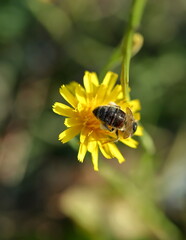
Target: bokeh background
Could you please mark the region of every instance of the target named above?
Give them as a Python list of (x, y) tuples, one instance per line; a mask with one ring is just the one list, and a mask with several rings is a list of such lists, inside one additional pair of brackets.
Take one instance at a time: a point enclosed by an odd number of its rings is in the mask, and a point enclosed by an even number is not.
[[(140, 145), (138, 149), (133, 149), (120, 145), (121, 150), (128, 161), (120, 166), (116, 159), (108, 160), (99, 155), (100, 172), (94, 172), (89, 154), (82, 165), (77, 160), (78, 138), (63, 146), (58, 140), (58, 134), (64, 129), (63, 118), (53, 113), (50, 106), (56, 101), (62, 101), (58, 91), (59, 87), (72, 81), (81, 82), (85, 70), (96, 71), (100, 77), (104, 72), (110, 57), (121, 42), (128, 18), (131, 1), (123, 0), (13, 0), (0, 0), (0, 171), (0, 240), (7, 240), (59, 240), (168, 240), (180, 240), (186, 238), (186, 109), (186, 2), (182, 0), (173, 1), (165, 0), (154, 0), (148, 1), (139, 30), (145, 38), (143, 49), (132, 59), (130, 77), (131, 93), (133, 98), (140, 98), (142, 105), (142, 123), (146, 131), (144, 137), (139, 139)], [(117, 65), (110, 70), (120, 73), (120, 66)]]

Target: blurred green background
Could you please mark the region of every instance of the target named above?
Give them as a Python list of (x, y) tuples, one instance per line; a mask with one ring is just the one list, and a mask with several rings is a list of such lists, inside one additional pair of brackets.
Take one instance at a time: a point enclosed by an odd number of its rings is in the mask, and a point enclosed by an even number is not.
[[(186, 2), (182, 0), (173, 1), (165, 0), (154, 0), (148, 1), (139, 31), (143, 34), (145, 40), (142, 50), (132, 59), (130, 78), (133, 98), (140, 98), (142, 105), (142, 122), (147, 132), (140, 140), (139, 148), (134, 150), (122, 145), (118, 146), (128, 161), (120, 166), (116, 159), (108, 160), (100, 156), (100, 171), (94, 173), (89, 154), (82, 165), (77, 160), (76, 140), (64, 145), (58, 141), (58, 134), (64, 129), (63, 118), (53, 113), (50, 106), (56, 101), (62, 101), (58, 91), (59, 87), (72, 81), (81, 81), (85, 70), (94, 71), (101, 74), (116, 47), (120, 44), (127, 21), (131, 1), (121, 0), (0, 0), (0, 127), (1, 131), (0, 142), (0, 240), (54, 240), (154, 240), (180, 240), (186, 238), (186, 115), (185, 107), (186, 99)], [(120, 74), (120, 66), (110, 69)]]

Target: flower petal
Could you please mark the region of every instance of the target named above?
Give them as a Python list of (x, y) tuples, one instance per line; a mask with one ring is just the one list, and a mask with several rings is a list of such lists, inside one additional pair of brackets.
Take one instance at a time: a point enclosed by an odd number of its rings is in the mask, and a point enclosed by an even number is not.
[(107, 144), (112, 155), (114, 157), (118, 159), (119, 163), (121, 163), (125, 161), (125, 159), (121, 153), (116, 145), (117, 144), (111, 143), (107, 143)]
[(65, 85), (62, 85), (60, 89), (60, 93), (64, 99), (68, 102), (75, 108), (76, 108), (78, 102), (76, 98), (74, 96), (68, 89)]
[(131, 107), (132, 112), (136, 112), (141, 110), (141, 105), (139, 100), (138, 99), (134, 99), (134, 100), (129, 101), (130, 109)]
[(73, 118), (66, 118), (64, 122), (64, 124), (68, 127), (77, 126), (77, 125), (81, 126), (82, 124), (82, 120), (79, 118), (71, 117)]
[(105, 104), (108, 104), (110, 102), (116, 102), (117, 98), (118, 100), (122, 91), (121, 85), (116, 85), (113, 90), (112, 90), (110, 94), (106, 95), (105, 99), (104, 100)]
[(87, 151), (87, 144), (83, 143), (80, 143), (80, 145), (78, 155), (78, 160), (81, 162), (83, 162), (85, 156)]
[(92, 157), (92, 161), (94, 168), (95, 171), (98, 171), (98, 146), (96, 143), (96, 148), (95, 146), (94, 151), (91, 152)]
[(138, 112), (133, 114), (135, 120), (139, 121), (141, 117), (140, 118), (140, 113)]
[(72, 82), (70, 82), (70, 83), (66, 85), (67, 89), (74, 95), (76, 87), (80, 84), (74, 81)]
[(66, 130), (61, 133), (60, 132), (59, 139), (62, 143), (66, 143), (67, 142), (73, 138), (78, 134), (79, 134), (79, 133), (81, 129), (79, 126), (76, 126), (72, 127)]
[(93, 72), (91, 73), (87, 71), (86, 70), (83, 80), (85, 89), (87, 93), (94, 93), (96, 89), (96, 88), (99, 84), (98, 79), (96, 73)]
[(97, 141), (90, 137), (88, 139), (88, 150), (89, 152), (93, 152), (97, 145)]
[(100, 85), (97, 91), (95, 98), (95, 105), (98, 106), (106, 104), (104, 100), (107, 93), (107, 87), (104, 85)]
[(142, 126), (138, 126), (136, 132), (135, 131), (134, 135), (141, 136), (143, 135), (143, 127)]
[(80, 143), (84, 143), (87, 138), (91, 133), (92, 131), (89, 129), (85, 127), (81, 129), (80, 139)]
[(103, 144), (99, 142), (98, 141), (99, 147), (101, 152), (105, 158), (109, 159), (113, 158), (113, 157), (110, 152), (110, 150), (108, 146), (108, 144)]
[(86, 128), (82, 128), (81, 130), (80, 139), (80, 143), (84, 143), (85, 139), (86, 140), (88, 133), (88, 129)]
[(80, 85), (80, 84), (76, 86), (75, 93), (77, 99), (79, 103), (83, 104), (84, 106), (86, 103), (86, 93), (84, 88)]
[(110, 92), (114, 86), (117, 80), (118, 76), (118, 75), (112, 72), (107, 72), (107, 73), (102, 83), (102, 84), (107, 86), (107, 92), (110, 93)]
[(97, 86), (95, 87), (99, 86), (99, 83), (97, 75), (95, 72), (92, 72), (91, 74), (91, 78), (92, 84), (95, 86), (93, 87)]
[(137, 148), (137, 147), (139, 143), (135, 140), (131, 138), (126, 138), (128, 139), (120, 139), (121, 142), (128, 146), (132, 148)]
[(74, 111), (75, 110), (70, 107), (64, 104), (57, 102), (55, 102), (53, 106), (53, 111), (58, 114), (64, 116), (70, 117), (74, 117), (76, 115)]

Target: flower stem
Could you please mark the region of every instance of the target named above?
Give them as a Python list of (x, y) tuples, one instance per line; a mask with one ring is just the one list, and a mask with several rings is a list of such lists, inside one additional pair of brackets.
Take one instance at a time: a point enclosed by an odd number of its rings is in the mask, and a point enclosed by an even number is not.
[(147, 0), (133, 0), (130, 14), (129, 19), (129, 20), (122, 45), (122, 54), (123, 56), (121, 73), (121, 77), (120, 79), (122, 87), (125, 100), (130, 100), (129, 87), (129, 76), (130, 62), (132, 54), (132, 48), (133, 36), (137, 28), (139, 27), (143, 11)]

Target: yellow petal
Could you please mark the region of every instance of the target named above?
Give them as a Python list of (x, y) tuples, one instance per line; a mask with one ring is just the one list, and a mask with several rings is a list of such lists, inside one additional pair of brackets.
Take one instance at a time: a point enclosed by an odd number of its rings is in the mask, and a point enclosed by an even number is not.
[(107, 143), (110, 151), (113, 157), (117, 158), (120, 164), (121, 163), (125, 161), (125, 159), (119, 150), (115, 143)]
[(115, 101), (119, 98), (118, 97), (122, 90), (121, 85), (116, 85), (113, 90), (112, 90), (110, 94), (106, 95), (105, 100), (104, 98), (104, 103), (107, 104), (111, 102), (117, 102)]
[(86, 93), (84, 88), (79, 84), (80, 85), (76, 86), (75, 93), (77, 99), (79, 103), (83, 104), (84, 106), (86, 103)]
[(141, 105), (139, 100), (138, 99), (134, 99), (136, 100), (129, 101), (130, 109), (131, 107), (132, 112), (136, 112), (140, 110), (141, 110)]
[(78, 118), (73, 117), (71, 118), (66, 118), (64, 122), (64, 124), (68, 127), (76, 126), (79, 125), (79, 126), (82, 125), (82, 120)]
[(134, 135), (141, 136), (143, 135), (143, 127), (142, 126), (138, 126), (136, 132), (135, 131)]
[(113, 157), (110, 152), (110, 150), (107, 144), (105, 143), (106, 144), (101, 144), (99, 141), (99, 147), (101, 152), (105, 158), (109, 159), (113, 158)]
[(64, 84), (62, 87), (61, 85), (60, 92), (60, 93), (64, 99), (68, 102), (75, 108), (76, 108), (77, 104), (78, 103), (76, 98), (74, 96), (68, 89)]
[(59, 139), (62, 143), (66, 143), (67, 142), (73, 138), (78, 134), (79, 134), (79, 133), (81, 129), (79, 126), (76, 126), (72, 127), (64, 131), (59, 135)]
[(80, 145), (78, 155), (78, 160), (81, 162), (83, 162), (85, 156), (87, 151), (87, 144), (83, 143), (80, 143)]
[(53, 111), (58, 114), (64, 116), (70, 117), (74, 117), (76, 114), (74, 110), (75, 109), (73, 109), (70, 107), (64, 104), (57, 102), (55, 102), (53, 106)]
[(89, 152), (93, 152), (94, 150), (97, 146), (97, 141), (96, 141), (93, 139), (89, 137), (88, 140), (88, 150)]
[(97, 87), (98, 85), (99, 87), (99, 83), (97, 75), (95, 72), (92, 72), (91, 75), (91, 80), (93, 85)]
[(66, 85), (67, 89), (74, 95), (76, 87), (80, 84), (74, 81), (72, 82), (70, 82), (70, 83)]
[(90, 134), (91, 130), (85, 127), (81, 129), (80, 139), (80, 143), (84, 143), (87, 138)]
[(112, 72), (107, 72), (107, 73), (102, 83), (102, 84), (107, 86), (107, 92), (110, 93), (110, 92), (114, 86), (117, 80), (118, 76), (118, 75)]
[(120, 139), (121, 142), (128, 146), (132, 148), (137, 148), (137, 147), (139, 143), (135, 140), (131, 138), (126, 138), (128, 139)]
[(95, 146), (94, 151), (91, 152), (92, 157), (92, 161), (94, 168), (95, 171), (98, 171), (98, 146), (96, 143), (96, 148)]
[(139, 121), (140, 119), (140, 113), (138, 112), (133, 114), (135, 120)]
[(94, 73), (91, 73), (87, 71), (86, 70), (83, 80), (85, 89), (87, 93), (94, 93), (98, 85), (99, 85), (98, 80), (96, 73), (92, 72)]
[(98, 105), (96, 106), (106, 104), (104, 100), (107, 93), (107, 87), (104, 85), (100, 85), (97, 91), (95, 98), (95, 105)]

